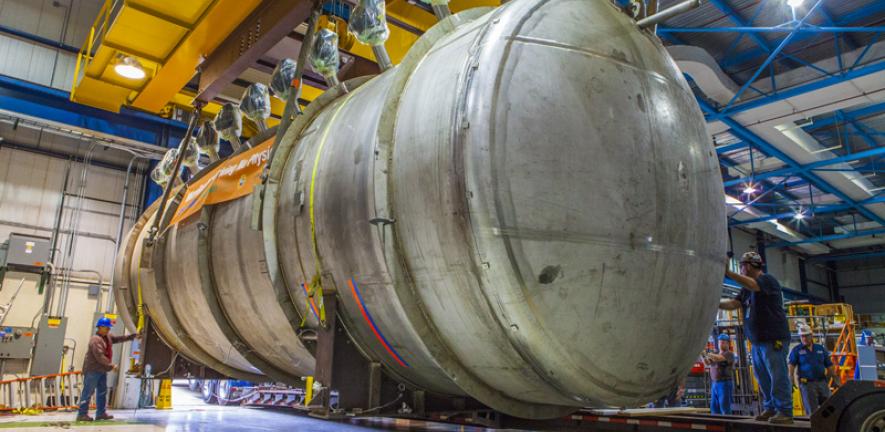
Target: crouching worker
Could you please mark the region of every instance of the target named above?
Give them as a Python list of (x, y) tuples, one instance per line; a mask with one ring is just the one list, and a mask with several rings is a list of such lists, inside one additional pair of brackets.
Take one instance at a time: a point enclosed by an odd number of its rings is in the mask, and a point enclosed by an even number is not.
[(89, 402), (94, 392), (96, 397), (96, 415), (95, 420), (109, 420), (114, 417), (106, 413), (107, 391), (107, 373), (116, 369), (116, 365), (112, 364), (112, 344), (133, 340), (138, 334), (133, 334), (126, 336), (115, 336), (108, 334), (112, 325), (110, 318), (100, 318), (96, 324), (97, 330), (89, 342), (82, 369), (84, 380), (84, 386), (79, 401), (79, 409), (76, 421), (94, 421), (88, 416)]

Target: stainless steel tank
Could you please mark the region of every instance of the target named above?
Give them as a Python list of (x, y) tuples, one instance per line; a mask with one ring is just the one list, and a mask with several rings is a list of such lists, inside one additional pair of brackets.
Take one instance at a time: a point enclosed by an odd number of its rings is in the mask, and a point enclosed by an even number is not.
[[(447, 19), (423, 35), (400, 65), (374, 78), (351, 81), (319, 97), (287, 133), (273, 159), (262, 203), (252, 196), (210, 207), (168, 230), (148, 258), (141, 251), (150, 211), (129, 236), (118, 260), (117, 303), (130, 326), (137, 309), (136, 283), (142, 285), (143, 305), (169, 345), (185, 356), (233, 376), (252, 378), (259, 373), (287, 383), (312, 373), (315, 361), (300, 338), (306, 329), (317, 327), (321, 310), (306, 295), (313, 284), (337, 292), (340, 320), (359, 349), (400, 381), (440, 394), (470, 396), (502, 412), (528, 418), (554, 417), (593, 404), (631, 406), (658, 398), (686, 374), (709, 332), (720, 291), (725, 249), (725, 218), (718, 164), (700, 112), (679, 70), (654, 35), (641, 30), (606, 0), (514, 0), (495, 10), (471, 10)], [(257, 208), (262, 209), (262, 231), (253, 230)]]

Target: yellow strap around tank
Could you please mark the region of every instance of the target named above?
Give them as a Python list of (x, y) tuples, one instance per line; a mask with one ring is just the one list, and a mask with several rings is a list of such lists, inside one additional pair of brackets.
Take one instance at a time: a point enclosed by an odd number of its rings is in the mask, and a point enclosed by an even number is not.
[(137, 324), (136, 333), (141, 334), (145, 323), (143, 302), (142, 287), (141, 276), (142, 270), (140, 264), (138, 268), (137, 279)]
[[(325, 325), (325, 312), (324, 308), (321, 273), (322, 275), (322, 265), (318, 247), (316, 232), (315, 201), (316, 180), (322, 152), (326, 142), (332, 126), (342, 110), (349, 100), (356, 92), (351, 90), (335, 110), (326, 125), (317, 148), (312, 170), (309, 194), (309, 214), (312, 246), (316, 264), (316, 272), (311, 281), (307, 301), (307, 309), (310, 310), (310, 299), (318, 297), (317, 303), (319, 311), (319, 319), (321, 325)], [(302, 325), (303, 327), (307, 314), (303, 314)]]

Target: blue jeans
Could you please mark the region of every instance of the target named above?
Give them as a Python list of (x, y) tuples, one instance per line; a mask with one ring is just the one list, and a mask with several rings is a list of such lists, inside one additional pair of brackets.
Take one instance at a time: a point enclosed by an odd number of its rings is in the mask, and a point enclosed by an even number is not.
[(94, 392), (96, 399), (96, 416), (103, 416), (106, 412), (107, 384), (107, 373), (103, 372), (84, 372), (84, 386), (79, 401), (79, 405), (78, 416), (84, 416), (88, 415), (89, 403)]
[(804, 410), (806, 415), (809, 416), (818, 409), (820, 405), (824, 402), (832, 395), (826, 379), (821, 380), (798, 384), (803, 403)]
[(733, 381), (729, 380), (717, 381), (712, 383), (711, 391), (710, 408), (712, 414), (721, 414), (728, 415), (732, 414), (731, 406), (734, 387)]
[(774, 347), (777, 342), (760, 342), (752, 346), (752, 357), (755, 375), (757, 379), (765, 410), (774, 411), (786, 416), (792, 416), (793, 409), (792, 404), (792, 385), (788, 376), (787, 360), (789, 348), (789, 341), (780, 341), (781, 345), (779, 349)]

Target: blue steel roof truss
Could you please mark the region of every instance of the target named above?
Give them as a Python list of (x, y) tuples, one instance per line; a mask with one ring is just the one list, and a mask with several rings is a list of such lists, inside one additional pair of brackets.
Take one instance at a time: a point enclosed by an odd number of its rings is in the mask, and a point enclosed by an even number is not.
[[(708, 10), (704, 16), (705, 20), (678, 26), (660, 25), (657, 31), (663, 41), (673, 44), (692, 44), (681, 36), (702, 33), (722, 38), (723, 51), (712, 53), (721, 67), (740, 87), (738, 94), (723, 106), (708, 100), (698, 91), (698, 101), (708, 121), (722, 121), (736, 140), (717, 146), (727, 193), (739, 197), (747, 185), (758, 186), (766, 197), (752, 196), (744, 200), (769, 216), (742, 221), (730, 220), (732, 226), (775, 220), (792, 222), (797, 211), (807, 212), (811, 218), (792, 225), (808, 238), (799, 242), (780, 242), (771, 246), (790, 246), (806, 243), (824, 242), (885, 231), (885, 220), (865, 207), (871, 204), (885, 203), (885, 192), (862, 200), (854, 200), (818, 175), (824, 172), (856, 171), (868, 178), (874, 186), (885, 185), (885, 167), (880, 171), (885, 153), (885, 131), (885, 103), (841, 110), (814, 119), (801, 127), (837, 156), (829, 160), (807, 164), (799, 163), (734, 119), (734, 114), (832, 85), (885, 70), (885, 59), (869, 59), (870, 50), (885, 31), (885, 1), (869, 1), (857, 10), (834, 12), (832, 0), (813, 0), (780, 25), (755, 25), (763, 9), (783, 0), (764, 0), (751, 4), (737, 0), (708, 0), (708, 4), (720, 12), (721, 16), (712, 18)], [(819, 77), (816, 81), (793, 87), (778, 86), (776, 75), (785, 70), (807, 67), (818, 72)], [(819, 50), (824, 46), (831, 51), (839, 70), (830, 71), (813, 64), (823, 58), (802, 58), (808, 49)], [(880, 227), (866, 231), (834, 232), (832, 227), (845, 224), (845, 219), (857, 223), (873, 221)], [(753, 155), (778, 159), (785, 167), (758, 171), (754, 165), (760, 163)], [(766, 92), (753, 86), (762, 77), (771, 81), (771, 89)], [(750, 172), (740, 171), (741, 159), (750, 154)], [(849, 62), (845, 60), (844, 53), (862, 49), (860, 56)], [(835, 196), (840, 202), (814, 203), (824, 195)], [(737, 169), (742, 175), (733, 178), (728, 168)], [(676, 2), (661, 0), (660, 9)], [(752, 49), (738, 49), (752, 40)], [(749, 101), (739, 101), (744, 94), (752, 96)], [(715, 25), (727, 21), (732, 27)], [(870, 119), (877, 119), (880, 125), (871, 124)]]

